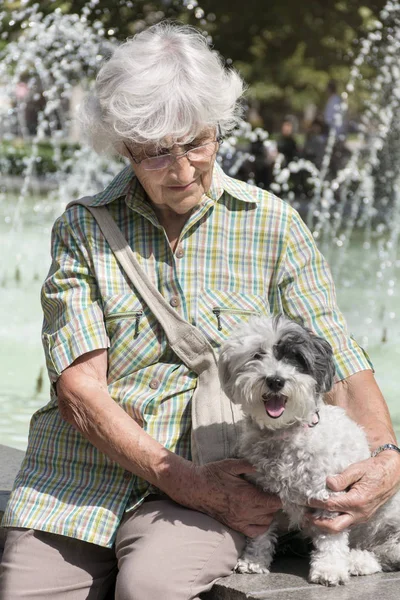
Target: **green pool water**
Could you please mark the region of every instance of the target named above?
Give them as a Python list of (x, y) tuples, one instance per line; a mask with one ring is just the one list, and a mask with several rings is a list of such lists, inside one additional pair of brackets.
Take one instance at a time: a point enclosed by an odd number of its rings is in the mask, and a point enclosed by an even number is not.
[[(21, 449), (26, 449), (29, 420), (34, 411), (48, 401), (49, 389), (40, 336), (41, 325), (40, 288), (50, 263), (50, 237), (51, 225), (57, 211), (36, 204), (33, 199), (24, 206), (20, 219), (23, 225), (12, 234), (10, 220), (14, 210), (15, 197), (10, 197), (0, 204), (0, 248), (2, 260), (0, 278), (0, 443)], [(368, 352), (375, 366), (377, 379), (387, 400), (397, 433), (400, 434), (400, 402), (398, 398), (400, 375), (400, 294), (395, 285), (376, 277), (381, 261), (377, 248), (373, 246), (367, 251), (363, 246), (362, 234), (356, 235), (347, 253), (337, 290), (339, 303), (348, 320), (350, 331)]]

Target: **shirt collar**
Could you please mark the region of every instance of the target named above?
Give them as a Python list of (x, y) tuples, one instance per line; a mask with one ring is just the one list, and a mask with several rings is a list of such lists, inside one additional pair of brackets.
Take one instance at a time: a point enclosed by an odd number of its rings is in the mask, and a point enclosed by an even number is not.
[(220, 200), (224, 193), (246, 203), (258, 203), (260, 200), (260, 189), (253, 185), (250, 185), (240, 180), (232, 178), (225, 173), (216, 160), (214, 167), (212, 183), (208, 192), (207, 196), (215, 201)]
[[(90, 206), (99, 206), (108, 204), (119, 198), (124, 197), (127, 199), (127, 203), (133, 208), (137, 197), (141, 205), (144, 200), (144, 192), (137, 179), (131, 166), (127, 166), (119, 173), (103, 191), (93, 196)], [(258, 188), (247, 184), (239, 180), (234, 179), (225, 174), (216, 160), (214, 166), (212, 182), (209, 190), (205, 195), (214, 202), (218, 202), (225, 193), (239, 200), (249, 203), (258, 203), (259, 199)]]
[(130, 165), (122, 170), (103, 191), (93, 196), (90, 206), (99, 206), (108, 204), (119, 198), (127, 195), (132, 184), (136, 177)]

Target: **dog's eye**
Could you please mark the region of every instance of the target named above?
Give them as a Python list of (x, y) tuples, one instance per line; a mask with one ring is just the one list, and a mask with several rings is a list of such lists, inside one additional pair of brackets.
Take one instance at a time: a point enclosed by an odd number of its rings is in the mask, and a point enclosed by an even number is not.
[(256, 353), (252, 356), (253, 360), (262, 360), (264, 357), (266, 353), (261, 351)]
[(307, 368), (307, 364), (303, 355), (299, 352), (295, 351), (291, 351), (289, 354), (289, 359), (294, 362), (297, 363), (302, 370), (306, 370)]

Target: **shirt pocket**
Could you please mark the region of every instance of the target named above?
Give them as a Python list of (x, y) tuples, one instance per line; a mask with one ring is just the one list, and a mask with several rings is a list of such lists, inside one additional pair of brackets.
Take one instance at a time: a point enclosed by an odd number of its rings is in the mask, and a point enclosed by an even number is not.
[(164, 337), (159, 324), (147, 306), (136, 295), (132, 294), (119, 294), (108, 297), (104, 304), (104, 315), (107, 333), (110, 341), (109, 356), (111, 365), (114, 357), (122, 367), (126, 361), (125, 370), (136, 370), (154, 362), (159, 358), (165, 345)]
[(197, 326), (207, 338), (214, 348), (219, 348), (222, 344), (239, 326), (248, 321), (251, 317), (258, 316), (270, 316), (270, 308), (267, 298), (256, 295), (252, 295), (230, 291), (203, 289), (199, 297), (198, 305)]
[(104, 313), (107, 331), (111, 341), (112, 338), (123, 333), (134, 339), (139, 337), (141, 328), (143, 332), (144, 318), (144, 309), (138, 298), (133, 295), (127, 294), (118, 294), (107, 299), (104, 306)]

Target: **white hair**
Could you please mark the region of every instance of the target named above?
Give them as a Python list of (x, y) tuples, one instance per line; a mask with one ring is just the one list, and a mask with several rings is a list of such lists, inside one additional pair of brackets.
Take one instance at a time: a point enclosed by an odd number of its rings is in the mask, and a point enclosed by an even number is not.
[(119, 46), (99, 71), (93, 93), (88, 96), (81, 109), (81, 122), (93, 148), (99, 152), (112, 152), (121, 148), (123, 141), (133, 144), (160, 143), (167, 138), (172, 146), (177, 140), (184, 144), (193, 139), (205, 128), (219, 125), (223, 135), (234, 128), (242, 113), (239, 100), (244, 90), (243, 81), (233, 69), (227, 69), (219, 55), (210, 49), (204, 36), (193, 27), (162, 22), (143, 31)]

